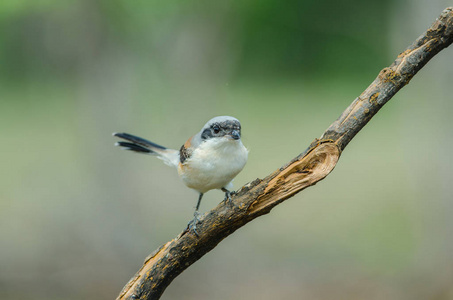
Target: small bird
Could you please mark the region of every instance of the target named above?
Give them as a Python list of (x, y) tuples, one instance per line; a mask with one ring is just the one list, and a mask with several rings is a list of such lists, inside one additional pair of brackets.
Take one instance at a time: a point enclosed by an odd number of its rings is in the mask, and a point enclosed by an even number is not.
[(199, 221), (199, 208), (203, 195), (208, 191), (214, 189), (221, 189), (225, 194), (224, 201), (231, 203), (231, 197), (232, 181), (237, 174), (244, 168), (248, 157), (248, 151), (241, 141), (241, 124), (236, 118), (228, 116), (218, 116), (208, 121), (198, 133), (188, 139), (181, 147), (179, 151), (167, 148), (142, 138), (126, 133), (115, 133), (112, 135), (128, 141), (127, 142), (121, 141), (114, 144), (125, 149), (140, 153), (154, 155), (168, 165), (177, 168), (178, 173), (185, 185), (197, 191), (199, 195), (193, 219), (187, 226), (198, 236), (196, 226)]

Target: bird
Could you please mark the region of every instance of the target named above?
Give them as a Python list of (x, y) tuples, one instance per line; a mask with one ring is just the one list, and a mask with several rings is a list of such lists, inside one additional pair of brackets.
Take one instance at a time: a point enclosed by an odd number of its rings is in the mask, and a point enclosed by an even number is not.
[(143, 138), (126, 133), (114, 133), (112, 135), (126, 141), (116, 141), (115, 145), (134, 152), (156, 156), (166, 164), (177, 169), (178, 174), (185, 185), (199, 193), (193, 220), (188, 223), (188, 230), (194, 232), (198, 237), (197, 225), (200, 221), (199, 216), (200, 203), (205, 193), (214, 189), (219, 189), (225, 193), (224, 201), (232, 204), (231, 195), (235, 192), (231, 191), (233, 187), (232, 181), (244, 167), (248, 158), (248, 151), (241, 141), (241, 125), (238, 119), (230, 116), (218, 116), (209, 120), (198, 133), (189, 138), (178, 150), (167, 148)]

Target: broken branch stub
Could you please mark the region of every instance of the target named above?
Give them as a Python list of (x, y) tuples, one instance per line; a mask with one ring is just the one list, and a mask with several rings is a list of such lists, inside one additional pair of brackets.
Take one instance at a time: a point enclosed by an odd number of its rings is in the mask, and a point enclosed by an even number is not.
[(258, 196), (256, 200), (252, 202), (248, 209), (249, 214), (253, 214), (257, 213), (261, 210), (269, 211), (272, 207), (293, 196), (305, 188), (312, 185), (326, 177), (334, 168), (340, 156), (340, 151), (336, 144), (331, 142), (318, 144), (306, 154), (300, 158), (297, 158), (276, 172), (276, 175), (272, 174), (262, 194)]

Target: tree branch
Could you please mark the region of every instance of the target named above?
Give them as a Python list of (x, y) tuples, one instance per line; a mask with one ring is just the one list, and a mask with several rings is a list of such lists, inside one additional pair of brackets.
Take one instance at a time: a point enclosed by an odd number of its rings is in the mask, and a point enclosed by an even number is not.
[(212, 249), (221, 241), (238, 229), (259, 216), (269, 213), (273, 207), (326, 177), (334, 168), (343, 150), (352, 139), (384, 105), (403, 87), (410, 82), (412, 78), (432, 57), (451, 44), (453, 40), (453, 7), (444, 10), (431, 27), (410, 46), (400, 54), (390, 66), (383, 69), (367, 89), (357, 98), (352, 103), (332, 125), (301, 154), (282, 167), (263, 179), (257, 179), (241, 188), (232, 198), (234, 207), (222, 202), (215, 208), (203, 216), (197, 229), (199, 237), (185, 230), (179, 236), (163, 245), (148, 257), (141, 268), (123, 289), (117, 299), (158, 299), (174, 278)]

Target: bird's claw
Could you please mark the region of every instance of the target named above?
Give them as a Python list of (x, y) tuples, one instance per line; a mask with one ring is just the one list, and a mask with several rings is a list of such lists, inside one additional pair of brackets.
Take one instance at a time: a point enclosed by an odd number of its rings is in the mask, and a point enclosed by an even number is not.
[(231, 196), (235, 194), (237, 192), (233, 191), (231, 192), (227, 190), (223, 191), (225, 192), (225, 197), (223, 201), (226, 203), (227, 203), (227, 201), (230, 206), (234, 206), (234, 204), (231, 198)]
[(199, 235), (196, 229), (197, 229), (197, 224), (200, 223), (199, 214), (197, 211), (194, 214), (194, 219), (189, 222), (187, 226), (188, 226), (188, 230), (189, 232), (192, 231), (198, 238), (199, 236)]

